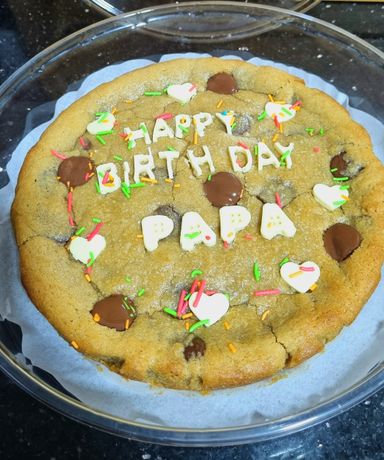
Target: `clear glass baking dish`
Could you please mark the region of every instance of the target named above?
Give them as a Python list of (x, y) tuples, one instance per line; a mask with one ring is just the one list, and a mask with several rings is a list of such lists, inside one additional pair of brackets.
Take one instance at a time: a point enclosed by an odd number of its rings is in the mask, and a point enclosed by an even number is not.
[[(0, 130), (7, 135), (0, 136), (0, 187), (7, 183), (5, 167), (15, 147), (27, 132), (52, 117), (55, 100), (70, 89), (76, 88), (81, 80), (90, 73), (107, 65), (139, 57), (152, 57), (171, 52), (209, 52), (216, 55), (234, 53), (246, 57), (257, 56), (295, 66), (322, 77), (350, 96), (350, 104), (384, 121), (384, 93), (381, 85), (384, 80), (384, 54), (358, 38), (338, 28), (303, 14), (261, 5), (231, 2), (196, 2), (160, 6), (129, 13), (97, 23), (58, 42), (35, 57), (13, 74), (0, 88)], [(348, 388), (333, 396), (326, 397), (301, 411), (278, 419), (268, 420), (245, 426), (230, 426), (218, 429), (206, 429), (203, 425), (197, 430), (148, 425), (102, 412), (86, 405), (72, 396), (51, 376), (42, 370), (32, 366), (27, 357), (23, 357), (21, 351), (21, 335), (19, 327), (7, 321), (0, 321), (0, 365), (4, 372), (35, 397), (68, 416), (111, 433), (130, 438), (165, 444), (198, 446), (238, 444), (264, 440), (286, 435), (321, 422), (344, 411), (366, 398), (384, 385), (384, 361), (377, 362), (363, 378), (349, 382)], [(37, 117), (28, 113), (39, 113)]]

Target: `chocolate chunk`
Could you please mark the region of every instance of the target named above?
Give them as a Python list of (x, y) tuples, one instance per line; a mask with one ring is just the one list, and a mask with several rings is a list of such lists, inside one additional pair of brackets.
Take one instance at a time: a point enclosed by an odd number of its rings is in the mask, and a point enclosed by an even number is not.
[(153, 212), (153, 214), (158, 215), (163, 215), (169, 218), (173, 221), (174, 225), (174, 228), (172, 233), (176, 232), (178, 233), (180, 229), (181, 220), (181, 216), (180, 215), (174, 208), (169, 205), (163, 205), (159, 207)]
[(202, 339), (198, 337), (194, 337), (189, 345), (187, 345), (184, 349), (184, 356), (187, 362), (188, 361), (194, 357), (200, 357), (204, 356), (206, 348), (206, 344), (205, 343)]
[(203, 185), (206, 196), (213, 206), (220, 207), (230, 205), (235, 205), (241, 199), (243, 192), (243, 186), (239, 179), (231, 173), (225, 172), (219, 172), (211, 177), (211, 180), (207, 180)]
[(250, 130), (251, 124), (251, 118), (247, 115), (239, 115), (235, 114), (235, 122), (236, 124), (234, 129), (232, 129), (232, 134), (238, 136), (238, 135), (242, 135)]
[(92, 145), (91, 141), (88, 138), (84, 137), (80, 137), (79, 140), (80, 145), (82, 149), (86, 151), (90, 150), (90, 149)]
[(232, 94), (239, 90), (238, 89), (236, 81), (232, 75), (222, 72), (214, 75), (209, 78), (207, 82), (207, 89), (216, 93), (223, 94)]
[(60, 178), (59, 180), (66, 185), (73, 187), (79, 186), (85, 184), (88, 180), (87, 174), (91, 174), (94, 170), (94, 166), (93, 162), (89, 160), (89, 158), (81, 156), (74, 156), (65, 159), (60, 163), (57, 174)]
[[(345, 175), (347, 166), (347, 162), (344, 158), (344, 156), (346, 152), (341, 152), (341, 153), (333, 157), (330, 162), (330, 168), (333, 175), (333, 176), (338, 177)], [(336, 169), (337, 170), (333, 171), (332, 170), (336, 168)]]
[(361, 242), (361, 235), (355, 228), (347, 224), (337, 223), (327, 229), (324, 233), (323, 238), (325, 250), (331, 257), (339, 262), (344, 260), (351, 255), (356, 248), (358, 248)]
[(117, 294), (105, 298), (95, 304), (92, 308), (91, 313), (95, 321), (102, 325), (118, 331), (123, 331), (129, 328), (137, 316), (135, 307), (131, 299), (125, 296)]

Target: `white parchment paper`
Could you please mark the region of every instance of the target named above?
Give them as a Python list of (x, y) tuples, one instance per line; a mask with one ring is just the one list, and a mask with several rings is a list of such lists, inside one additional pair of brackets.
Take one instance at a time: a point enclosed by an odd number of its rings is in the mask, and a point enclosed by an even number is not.
[[(100, 84), (136, 68), (148, 65), (153, 61), (142, 59), (106, 67), (87, 77), (77, 91), (67, 93), (57, 101), (54, 118), (30, 132), (17, 147), (7, 167), (10, 183), (0, 191), (0, 259), (7, 268), (2, 270), (0, 296), (0, 318), (5, 318), (20, 325), (23, 333), (22, 348), (24, 354), (35, 365), (50, 373), (71, 393), (88, 406), (134, 421), (170, 427), (199, 428), (211, 428), (239, 426), (275, 419), (302, 411), (330, 398), (364, 377), (371, 368), (384, 359), (384, 296), (383, 281), (379, 286), (354, 323), (346, 329), (319, 354), (297, 368), (285, 373), (289, 376), (272, 384), (266, 381), (235, 389), (215, 391), (205, 396), (192, 392), (154, 389), (144, 383), (126, 380), (75, 351), (56, 331), (32, 304), (21, 285), (18, 264), (18, 255), (9, 219), (9, 212), (20, 167), (29, 149), (35, 144), (46, 127), (70, 104)], [(384, 125), (368, 114), (348, 107), (348, 97), (333, 86), (316, 76), (295, 68), (252, 57), (249, 62), (259, 65), (270, 65), (281, 68), (304, 79), (309, 86), (321, 89), (349, 109), (351, 116), (367, 129), (372, 139), (376, 155), (384, 160)], [(189, 53), (184, 55), (174, 54), (162, 56), (161, 61), (182, 57), (196, 58), (209, 55)], [(241, 59), (236, 56), (225, 56), (224, 59)]]

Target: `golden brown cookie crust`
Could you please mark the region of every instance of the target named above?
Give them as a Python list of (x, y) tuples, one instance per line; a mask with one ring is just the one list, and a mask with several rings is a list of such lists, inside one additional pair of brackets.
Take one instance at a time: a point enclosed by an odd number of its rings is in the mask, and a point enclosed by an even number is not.
[[(364, 129), (352, 120), (346, 110), (321, 91), (307, 88), (301, 80), (273, 67), (259, 67), (243, 62), (207, 58), (161, 63), (131, 72), (97, 88), (76, 102), (59, 116), (28, 154), (21, 170), (12, 211), (12, 219), (19, 248), (22, 281), (32, 301), (69, 343), (75, 341), (81, 352), (105, 363), (125, 377), (181, 389), (212, 389), (243, 385), (272, 375), (285, 367), (295, 366), (318, 352), (346, 326), (352, 322), (379, 282), (384, 255), (384, 203), (379, 192), (384, 186), (384, 168), (374, 155), (369, 137)], [(253, 216), (249, 227), (238, 234), (233, 245), (225, 251), (219, 236), (218, 208), (213, 207), (204, 196), (202, 184), (210, 173), (205, 169), (202, 178), (196, 178), (184, 160), (186, 149), (193, 144), (193, 133), (182, 139), (162, 140), (152, 146), (153, 152), (164, 151), (169, 144), (181, 151), (175, 168), (178, 190), (164, 182), (139, 190), (127, 201), (119, 191), (106, 196), (96, 195), (94, 181), (74, 189), (74, 216), (77, 224), (92, 228), (91, 217), (101, 217), (105, 223), (102, 231), (108, 245), (95, 263), (91, 284), (84, 279), (82, 264), (72, 258), (64, 245), (73, 233), (66, 211), (67, 189), (55, 179), (60, 160), (50, 154), (52, 148), (67, 155), (86, 155), (77, 142), (96, 112), (117, 108), (117, 120), (135, 130), (142, 120), (152, 129), (154, 116), (165, 112), (193, 114), (204, 111), (214, 114), (219, 101), (223, 100), (223, 107), (253, 116), (251, 133), (240, 136), (228, 136), (217, 119), (198, 143), (210, 146), (217, 171), (232, 171), (226, 149), (240, 141), (252, 145), (263, 139), (272, 148), (276, 128), (271, 120), (262, 124), (255, 121), (268, 100), (268, 95), (288, 102), (299, 99), (304, 103), (295, 118), (285, 124), (279, 140), (282, 144), (295, 143), (292, 170), (267, 167), (259, 173), (255, 164), (249, 174), (235, 173), (246, 187), (239, 205), (246, 206)], [(185, 330), (185, 321), (179, 321), (162, 312), (163, 306), (175, 306), (180, 289), (190, 285), (190, 273), (195, 268), (203, 269), (209, 288), (230, 294), (231, 306), (224, 318), (209, 328), (200, 328), (194, 333), (206, 342), (205, 356), (186, 361), (183, 352), (192, 335)], [(216, 233), (218, 240), (215, 248), (200, 246), (189, 254), (181, 250), (177, 234), (162, 241), (155, 252), (148, 254), (137, 236), (140, 232), (140, 220), (161, 205), (171, 205), (181, 214), (197, 210)], [(260, 236), (261, 195), (273, 186), (272, 177), (288, 183), (294, 197), (283, 209), (298, 228), (294, 238), (277, 237), (269, 242)], [(328, 161), (344, 150), (349, 158), (363, 169), (350, 182), (350, 201), (331, 213), (313, 199), (312, 188), (317, 183), (333, 184)], [(90, 313), (95, 302), (113, 293), (122, 293), (135, 300), (138, 316), (128, 331), (120, 332), (96, 324)], [(326, 253), (322, 240), (323, 230), (338, 222), (350, 223), (362, 236), (361, 244), (346, 261), (338, 263)], [(280, 278), (278, 262), (286, 256), (298, 263), (312, 259), (321, 267), (317, 290), (299, 295)], [(93, 136), (87, 135), (92, 140), (95, 165), (113, 160), (113, 155), (122, 153), (127, 160), (137, 153), (147, 153), (140, 141), (132, 154), (118, 135), (109, 138), (106, 146), (99, 145)], [(166, 96), (147, 98), (142, 95), (174, 83), (194, 82), (199, 94), (184, 106)], [(240, 90), (231, 96), (205, 91), (207, 79), (219, 72), (232, 73)], [(279, 287), (283, 293), (278, 296), (255, 297), (252, 291)], [(252, 276), (252, 266), (256, 259), (263, 272), (258, 284)], [(326, 131), (324, 136), (310, 136), (304, 129), (309, 126)], [(142, 287), (146, 292), (141, 298), (135, 295)], [(155, 173), (165, 164), (157, 160)], [(133, 279), (129, 285), (123, 282), (126, 275)], [(244, 233), (250, 233), (253, 239), (245, 240)], [(234, 344), (236, 352), (230, 350), (227, 344)], [(313, 147), (319, 147), (321, 153), (313, 153)]]

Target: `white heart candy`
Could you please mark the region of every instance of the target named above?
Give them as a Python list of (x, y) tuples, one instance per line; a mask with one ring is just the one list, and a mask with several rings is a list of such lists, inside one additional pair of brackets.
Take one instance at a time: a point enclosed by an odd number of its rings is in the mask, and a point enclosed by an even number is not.
[(174, 224), (172, 220), (166, 216), (162, 215), (156, 215), (143, 218), (141, 222), (143, 235), (143, 240), (145, 248), (149, 251), (153, 251), (157, 249), (159, 240), (163, 239), (170, 235), (174, 228)]
[(316, 184), (313, 188), (313, 193), (314, 197), (322, 206), (331, 211), (335, 210), (347, 202), (349, 198), (349, 193), (347, 189), (341, 189), (341, 185), (336, 185), (331, 187), (324, 184)]
[(200, 320), (204, 320), (208, 319), (210, 322), (204, 325), (207, 327), (211, 326), (219, 320), (225, 315), (228, 310), (229, 306), (229, 302), (227, 297), (223, 294), (219, 293), (209, 296), (203, 293), (196, 307), (193, 306), (195, 300), (198, 293), (194, 292), (189, 299), (189, 307), (196, 317)]
[(276, 116), (279, 123), (288, 121), (289, 120), (296, 116), (296, 111), (292, 109), (290, 109), (291, 105), (292, 104), (280, 104), (272, 102), (268, 102), (265, 107), (265, 110), (268, 116), (274, 119), (275, 115)]
[(318, 279), (320, 275), (320, 269), (317, 264), (311, 261), (307, 261), (300, 265), (292, 262), (288, 262), (283, 265), (280, 269), (280, 273), (282, 278), (292, 287), (297, 291), (301, 293), (305, 293), (315, 284)]
[(167, 88), (167, 94), (172, 97), (178, 101), (182, 103), (187, 103), (197, 94), (197, 90), (196, 86), (191, 83), (185, 83), (183, 84), (179, 84), (169, 85)]
[(296, 232), (296, 228), (292, 221), (288, 217), (284, 212), (277, 204), (273, 203), (267, 203), (263, 205), (262, 214), (261, 228), (260, 230), (263, 237), (269, 240), (278, 235), (282, 235), (288, 237), (293, 237)]
[(93, 254), (93, 258), (96, 259), (106, 246), (106, 242), (104, 237), (97, 233), (89, 242), (86, 238), (81, 237), (77, 237), (72, 240), (69, 246), (69, 250), (74, 258), (85, 264), (91, 259), (91, 253)]
[(213, 231), (202, 218), (199, 213), (191, 211), (184, 214), (182, 220), (180, 238), (180, 243), (183, 250), (189, 251), (193, 250), (196, 245), (202, 243), (208, 246), (214, 246), (216, 243), (216, 235)]
[(241, 206), (225, 206), (219, 209), (220, 219), (220, 231), (222, 240), (228, 243), (232, 243), (234, 241), (236, 233), (245, 228), (250, 222), (251, 218), (251, 214), (245, 207)]
[(114, 126), (115, 122), (115, 118), (113, 114), (109, 112), (106, 112), (101, 115), (94, 121), (88, 124), (87, 127), (87, 131), (91, 134), (96, 135), (101, 132), (106, 131), (112, 130)]

